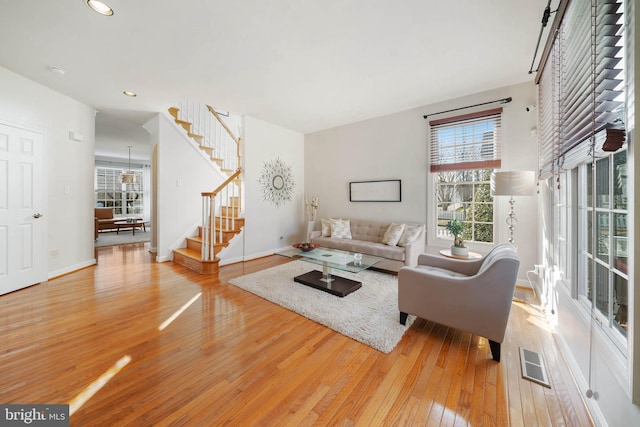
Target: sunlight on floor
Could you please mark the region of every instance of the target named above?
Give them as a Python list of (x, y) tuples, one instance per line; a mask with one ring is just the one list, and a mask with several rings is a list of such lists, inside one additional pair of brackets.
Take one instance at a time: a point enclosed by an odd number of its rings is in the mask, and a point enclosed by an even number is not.
[(170, 324), (181, 314), (199, 298), (201, 297), (202, 293), (203, 292), (201, 292), (196, 295), (189, 301), (185, 304), (171, 316), (160, 325), (158, 329), (161, 331), (165, 329)]
[(114, 376), (131, 361), (131, 356), (125, 355), (120, 359), (110, 368), (91, 384), (82, 392), (69, 402), (69, 416), (73, 415), (78, 410)]

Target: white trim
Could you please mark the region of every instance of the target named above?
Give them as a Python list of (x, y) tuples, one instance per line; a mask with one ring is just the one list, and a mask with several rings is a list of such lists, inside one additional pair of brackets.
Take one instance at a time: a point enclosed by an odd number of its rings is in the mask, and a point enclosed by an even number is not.
[(589, 388), (587, 381), (581, 373), (579, 366), (572, 353), (568, 344), (561, 333), (554, 334), (556, 342), (560, 350), (561, 354), (569, 368), (569, 370), (581, 394), (582, 400), (588, 408), (589, 413), (593, 420), (596, 426), (606, 426), (608, 425), (599, 405), (596, 404), (594, 399), (585, 399), (582, 394), (585, 391)]
[(47, 277), (47, 281), (48, 280), (80, 270), (90, 266), (96, 265), (97, 263), (96, 258), (89, 260), (70, 266), (57, 270), (49, 272)]
[[(612, 341), (611, 337), (604, 331), (605, 327), (594, 322), (594, 339), (598, 341), (596, 347), (601, 354), (602, 358), (610, 362), (606, 364), (614, 377), (627, 396), (631, 399), (631, 395), (629, 387), (629, 374), (627, 364), (627, 355), (620, 350)], [(553, 286), (569, 303), (562, 306), (569, 308), (573, 311), (575, 318), (579, 320), (584, 328), (589, 331), (591, 327), (591, 321), (590, 314), (583, 305), (576, 302), (567, 291), (566, 286)], [(558, 327), (558, 335), (562, 336), (562, 328)], [(580, 372), (579, 368), (576, 370), (572, 369), (573, 374)]]

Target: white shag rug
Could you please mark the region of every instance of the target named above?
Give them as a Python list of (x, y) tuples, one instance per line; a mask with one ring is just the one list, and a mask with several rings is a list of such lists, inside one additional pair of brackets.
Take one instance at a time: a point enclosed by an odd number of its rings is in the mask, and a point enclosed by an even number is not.
[(331, 271), (335, 275), (362, 282), (362, 287), (354, 292), (344, 297), (339, 297), (293, 281), (294, 277), (322, 267), (302, 261), (292, 262), (233, 279), (230, 283), (330, 328), (344, 335), (385, 353), (391, 352), (414, 321), (415, 316), (409, 316), (405, 326), (399, 323), (397, 276), (366, 270), (356, 274), (340, 271)]

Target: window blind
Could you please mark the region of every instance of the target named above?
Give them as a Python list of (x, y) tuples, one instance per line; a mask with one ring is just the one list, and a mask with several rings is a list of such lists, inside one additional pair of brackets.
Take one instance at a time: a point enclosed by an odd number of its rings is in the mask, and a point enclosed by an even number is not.
[[(600, 133), (605, 129), (614, 127), (621, 128), (624, 119), (623, 98), (624, 83), (622, 38), (623, 34), (623, 9), (622, 0), (572, 0), (568, 5), (552, 41), (553, 45), (545, 62), (538, 80), (538, 100), (540, 108), (539, 128), (540, 142), (540, 178), (549, 178), (564, 162), (565, 155), (570, 154), (572, 164), (577, 160), (576, 153), (592, 153), (594, 149), (586, 149), (578, 145), (605, 144), (609, 134), (619, 138), (617, 133)], [(591, 137), (599, 133), (606, 136), (596, 141)], [(594, 147), (597, 152), (602, 147)]]
[(489, 110), (442, 119), (430, 121), (430, 172), (482, 169), (496, 169), (501, 167), (501, 126), (502, 108)]
[(559, 141), (559, 116), (560, 112), (559, 103), (559, 95), (560, 91), (559, 82), (559, 43), (554, 43), (543, 69), (540, 84), (545, 90), (539, 90), (538, 99), (539, 158), (540, 170), (539, 175), (543, 177), (548, 177), (554, 175), (554, 159), (558, 157)]

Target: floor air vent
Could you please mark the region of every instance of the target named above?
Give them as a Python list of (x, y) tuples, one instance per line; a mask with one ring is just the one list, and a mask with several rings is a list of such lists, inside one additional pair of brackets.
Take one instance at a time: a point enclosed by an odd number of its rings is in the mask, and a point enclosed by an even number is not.
[(551, 388), (548, 379), (546, 369), (542, 355), (536, 352), (524, 349), (519, 347), (522, 372), (522, 377), (540, 384), (549, 388)]

